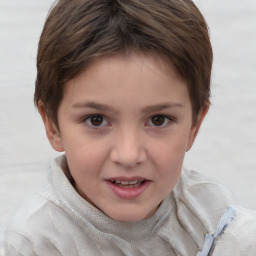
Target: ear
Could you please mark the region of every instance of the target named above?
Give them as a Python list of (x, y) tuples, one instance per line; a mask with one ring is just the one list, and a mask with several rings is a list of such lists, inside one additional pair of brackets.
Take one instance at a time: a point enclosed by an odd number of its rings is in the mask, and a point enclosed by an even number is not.
[(62, 143), (61, 137), (60, 133), (57, 128), (53, 121), (50, 119), (46, 113), (45, 109), (42, 102), (40, 102), (42, 101), (38, 102), (38, 109), (41, 116), (43, 120), (46, 132), (46, 134), (51, 145), (55, 150), (59, 152), (63, 152), (64, 150)]
[(202, 109), (198, 115), (196, 124), (193, 125), (190, 132), (188, 143), (186, 151), (189, 151), (193, 144), (197, 135), (201, 125), (204, 119), (208, 112), (210, 105), (210, 103), (206, 103), (208, 104)]

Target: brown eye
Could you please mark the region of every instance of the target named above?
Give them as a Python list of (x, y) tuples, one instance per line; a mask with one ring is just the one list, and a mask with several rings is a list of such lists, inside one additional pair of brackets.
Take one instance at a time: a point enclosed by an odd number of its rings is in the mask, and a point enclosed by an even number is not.
[(95, 115), (97, 116), (92, 116), (90, 119), (92, 125), (95, 126), (100, 126), (101, 125), (103, 121), (103, 117), (99, 115)]
[(170, 122), (170, 118), (167, 117), (163, 115), (157, 115), (152, 117), (151, 117), (149, 121), (148, 120), (148, 125), (151, 126), (164, 127)]
[(86, 122), (88, 126), (95, 127), (99, 127), (108, 125), (107, 124), (107, 122), (105, 118), (101, 115), (92, 115), (88, 117), (87, 117), (85, 121)]

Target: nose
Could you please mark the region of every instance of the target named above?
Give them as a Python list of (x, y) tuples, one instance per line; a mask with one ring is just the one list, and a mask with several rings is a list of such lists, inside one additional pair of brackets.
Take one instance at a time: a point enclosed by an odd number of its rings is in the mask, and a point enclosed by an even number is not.
[(117, 134), (113, 142), (113, 146), (110, 155), (110, 159), (117, 164), (121, 165), (127, 168), (131, 168), (137, 166), (141, 164), (147, 159), (147, 155), (145, 147), (143, 144), (141, 137), (137, 132), (130, 129), (125, 129)]

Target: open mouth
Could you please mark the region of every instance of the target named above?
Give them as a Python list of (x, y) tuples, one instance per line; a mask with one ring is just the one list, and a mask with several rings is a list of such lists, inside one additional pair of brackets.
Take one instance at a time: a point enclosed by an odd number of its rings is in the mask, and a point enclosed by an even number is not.
[(151, 181), (145, 179), (141, 177), (133, 177), (129, 178), (125, 177), (114, 177), (107, 180), (107, 183), (112, 192), (117, 196), (122, 199), (126, 199), (131, 200), (136, 198), (140, 196), (147, 189), (151, 182)]
[(124, 188), (134, 188), (138, 187), (142, 185), (147, 181), (145, 180), (138, 180), (128, 181), (114, 180), (110, 180), (110, 182), (117, 186)]

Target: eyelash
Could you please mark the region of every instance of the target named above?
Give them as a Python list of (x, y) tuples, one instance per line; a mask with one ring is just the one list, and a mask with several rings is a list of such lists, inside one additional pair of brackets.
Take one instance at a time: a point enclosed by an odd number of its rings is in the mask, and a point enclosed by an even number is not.
[[(157, 114), (159, 115), (155, 115), (150, 118), (146, 123), (147, 123), (149, 127), (150, 126), (157, 128), (163, 128), (168, 127), (173, 120), (174, 119), (170, 117), (162, 114)], [(154, 125), (152, 121), (153, 119), (154, 118), (164, 118), (164, 123), (160, 125)], [(153, 124), (149, 125), (150, 122)]]
[[(83, 120), (83, 121), (86, 125), (87, 126), (90, 128), (95, 129), (99, 129), (106, 126), (110, 126), (108, 124), (109, 122), (106, 119), (103, 115), (99, 114), (93, 114), (86, 116)], [(102, 126), (102, 124), (98, 125), (93, 125), (91, 122), (93, 117), (98, 117), (102, 118), (103, 122), (103, 124)], [(104, 123), (108, 123), (107, 124), (104, 124)], [(89, 121), (90, 123), (90, 124), (88, 123)]]
[[(110, 126), (109, 122), (107, 120), (103, 115), (99, 114), (93, 114), (86, 116), (83, 120), (83, 121), (86, 125), (88, 127), (92, 129), (100, 129), (103, 127)], [(150, 117), (146, 123), (146, 126), (149, 126), (157, 128), (164, 128), (169, 126), (172, 121), (173, 123), (174, 119), (166, 115), (160, 114), (157, 115), (154, 115)], [(92, 118), (94, 117), (98, 117), (102, 118), (103, 124), (97, 125), (93, 125), (92, 122)], [(154, 125), (152, 121), (153, 118), (159, 118), (159, 117), (165, 119), (163, 124), (159, 125)], [(152, 122), (151, 123), (151, 124), (148, 123)], [(91, 123), (88, 123), (89, 122)]]

